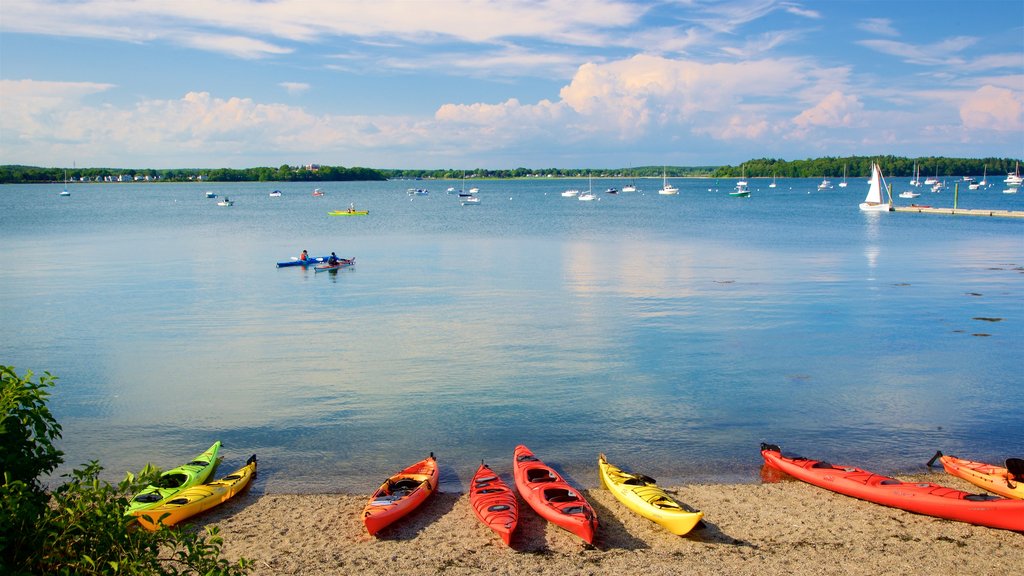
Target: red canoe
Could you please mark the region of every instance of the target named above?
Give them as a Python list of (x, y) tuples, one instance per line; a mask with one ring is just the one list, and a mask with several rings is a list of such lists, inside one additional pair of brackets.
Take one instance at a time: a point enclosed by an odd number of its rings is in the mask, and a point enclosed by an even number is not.
[(374, 494), (364, 508), (363, 521), (370, 535), (375, 535), (381, 530), (409, 513), (421, 504), (438, 488), (439, 471), (433, 453), (429, 457), (388, 478)]
[(482, 463), (471, 480), (470, 495), (470, 501), (475, 513), (481, 522), (497, 533), (502, 539), (506, 545), (510, 544), (511, 536), (517, 526), (518, 518), (518, 504), (516, 494), (486, 464)]
[(520, 445), (515, 448), (513, 465), (515, 484), (523, 498), (538, 514), (547, 520), (577, 535), (589, 544), (592, 543), (598, 524), (597, 516), (587, 501), (556, 472), (541, 461), (525, 446)]
[(1024, 501), (964, 492), (930, 483), (905, 482), (852, 467), (835, 466), (827, 462), (809, 459), (794, 455), (783, 455), (778, 445), (762, 444), (761, 451), (767, 465), (808, 483), (852, 497), (925, 515), (990, 527), (1024, 532)]

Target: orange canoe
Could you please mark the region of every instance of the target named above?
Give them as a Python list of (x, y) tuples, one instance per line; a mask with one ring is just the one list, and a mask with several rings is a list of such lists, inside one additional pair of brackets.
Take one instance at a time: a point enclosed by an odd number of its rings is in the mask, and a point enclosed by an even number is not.
[(525, 501), (543, 518), (577, 535), (589, 544), (592, 543), (598, 524), (597, 516), (589, 504), (578, 491), (570, 485), (555, 471), (543, 463), (525, 445), (518, 445), (514, 451), (514, 478), (516, 486)]
[(905, 482), (853, 467), (832, 465), (831, 463), (782, 453), (780, 447), (770, 444), (762, 444), (761, 451), (767, 465), (813, 485), (856, 498), (921, 514), (979, 525), (1016, 531), (1024, 531), (1024, 501), (973, 494), (925, 482)]
[(500, 536), (506, 545), (510, 544), (511, 536), (517, 526), (518, 518), (518, 504), (516, 495), (500, 477), (482, 462), (472, 479), (470, 489), (470, 502), (476, 515), (482, 523), (489, 527)]
[[(1007, 498), (1018, 499), (1024, 499), (1024, 474), (1014, 475), (1008, 468), (959, 458), (948, 455), (943, 455), (939, 452), (937, 456), (947, 473), (961, 478), (988, 491)], [(1014, 461), (1020, 461), (1020, 459), (1008, 459), (1008, 466), (1012, 466)]]
[(379, 531), (408, 514), (419, 506), (438, 488), (439, 471), (433, 452), (429, 457), (401, 471), (387, 479), (373, 495), (364, 508), (363, 521), (370, 535), (376, 535)]

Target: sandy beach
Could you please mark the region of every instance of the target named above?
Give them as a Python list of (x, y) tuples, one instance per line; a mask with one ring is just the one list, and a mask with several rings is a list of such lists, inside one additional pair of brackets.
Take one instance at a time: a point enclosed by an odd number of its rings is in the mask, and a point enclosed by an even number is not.
[[(776, 483), (689, 485), (669, 490), (678, 500), (705, 512), (706, 526), (680, 538), (629, 511), (607, 491), (596, 487), (582, 491), (599, 516), (600, 526), (594, 546), (589, 546), (569, 533), (546, 523), (521, 501), (520, 522), (509, 549), (474, 517), (466, 494), (438, 493), (414, 514), (374, 538), (368, 535), (359, 517), (368, 495), (332, 494), (271, 494), (248, 492), (193, 521), (192, 527), (219, 525), (227, 558), (245, 557), (254, 561), (253, 575), (302, 574), (536, 574), (545, 575), (625, 573), (649, 576), (681, 574), (930, 574), (1014, 574), (1024, 565), (1024, 538), (1022, 534), (922, 516), (842, 496), (797, 481), (785, 480)], [(973, 486), (950, 476), (930, 474), (898, 477), (902, 480), (929, 481), (975, 493)]]

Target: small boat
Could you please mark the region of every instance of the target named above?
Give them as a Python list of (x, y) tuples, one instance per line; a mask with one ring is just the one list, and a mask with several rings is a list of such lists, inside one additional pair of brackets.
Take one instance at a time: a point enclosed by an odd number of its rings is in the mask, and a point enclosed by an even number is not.
[(823, 177), (822, 181), (817, 187), (818, 190), (823, 190), (827, 189), (832, 188), (831, 183), (828, 179)]
[(904, 482), (854, 467), (836, 466), (828, 462), (810, 459), (790, 454), (784, 454), (777, 445), (761, 444), (761, 452), (767, 466), (819, 487), (855, 498), (920, 514), (985, 526), (1015, 531), (1024, 531), (1024, 501), (979, 494), (973, 494), (925, 482)]
[(469, 189), (470, 194), (476, 194), (480, 191), (478, 187), (473, 187)]
[(839, 188), (843, 188), (847, 187), (847, 183), (846, 179), (847, 173), (847, 166), (848, 165), (844, 164), (844, 170), (843, 181), (838, 184)]
[(430, 190), (420, 188), (411, 188), (407, 190), (407, 195), (428, 195)]
[(678, 535), (688, 534), (701, 520), (704, 512), (692, 510), (674, 500), (657, 485), (655, 480), (647, 476), (626, 472), (607, 461), (604, 454), (598, 456), (598, 466), (601, 485), (610, 491), (621, 503), (634, 512), (662, 526), (672, 533)]
[(730, 192), (730, 196), (737, 197), (749, 197), (750, 193), (747, 182), (744, 177), (743, 172), (741, 168), (741, 179), (736, 182), (736, 186), (735, 190)]
[(936, 173), (935, 177), (927, 177), (924, 182), (924, 185), (929, 186), (935, 185), (939, 182), (938, 177), (938, 172), (939, 168), (937, 163), (936, 168)]
[(931, 192), (936, 193), (938, 193), (942, 191), (945, 187), (945, 183), (943, 182), (937, 182), (933, 184), (931, 188)]
[(217, 441), (205, 451), (186, 464), (173, 468), (162, 473), (154, 484), (150, 484), (133, 497), (126, 508), (125, 515), (132, 515), (139, 511), (143, 511), (154, 507), (163, 500), (176, 495), (183, 490), (205, 482), (215, 467), (221, 442)]
[(292, 257), (292, 260), (277, 262), (276, 265), (278, 268), (282, 267), (303, 266), (314, 265), (325, 262), (329, 259), (329, 256), (322, 256), (318, 257), (308, 257), (307, 259), (303, 260), (297, 257)]
[(461, 205), (466, 206), (479, 205), (481, 201), (479, 197), (475, 196), (468, 196), (461, 199)]
[(919, 171), (917, 163), (915, 161), (914, 168), (914, 177), (908, 182), (912, 186), (920, 186), (921, 184), (919, 176)]
[(776, 188), (777, 184), (776, 183), (776, 176), (774, 172), (772, 182), (769, 184), (769, 188)]
[(438, 488), (439, 472), (435, 457), (432, 452), (427, 458), (402, 470), (388, 478), (373, 494), (364, 508), (363, 515), (363, 522), (370, 535), (376, 535), (383, 529), (411, 512), (421, 505)]
[(510, 545), (511, 535), (515, 531), (518, 521), (518, 501), (516, 495), (500, 477), (482, 462), (471, 480), (470, 493), (470, 503), (476, 515), (481, 522), (498, 534), (506, 545)]
[(281, 197), (283, 193), (279, 190), (275, 190), (269, 193), (269, 197)]
[[(872, 176), (870, 181), (869, 190), (864, 201), (859, 206), (861, 211), (880, 212), (888, 212), (893, 210), (891, 192), (885, 181), (878, 164), (873, 162), (872, 165)], [(883, 202), (882, 193), (884, 189), (888, 197), (888, 202)]]
[(987, 181), (987, 165), (984, 165), (983, 170), (983, 176), (982, 180), (977, 184), (980, 186), (985, 186), (988, 184)]
[(624, 193), (628, 193), (635, 192), (637, 191), (637, 187), (633, 184), (631, 183), (626, 185), (622, 187), (621, 191)]
[(1009, 185), (1012, 188), (1018, 187), (1022, 184), (1024, 184), (1024, 177), (1020, 177), (1019, 160), (1015, 166), (1015, 171), (1008, 174), (1005, 180), (1004, 178), (1004, 183)]
[(337, 262), (333, 264), (325, 261), (314, 266), (314, 271), (316, 272), (336, 270), (354, 265), (354, 257), (350, 259), (339, 258)]
[(573, 197), (578, 195), (579, 194), (579, 190), (573, 189), (569, 189), (562, 192), (560, 196), (567, 197)]
[(217, 197), (216, 193), (212, 191), (207, 191), (204, 196), (208, 199), (212, 199)]
[(959, 458), (937, 452), (929, 463), (930, 467), (937, 458), (947, 473), (965, 480), (981, 488), (1004, 497), (1019, 500), (1024, 500), (1024, 459), (1016, 458), (1008, 458), (1004, 467)]
[(321, 189), (317, 188), (310, 194), (314, 197), (321, 197), (325, 196), (325, 194)]
[(368, 215), (368, 210), (356, 210), (353, 202), (347, 210), (341, 210), (329, 211), (328, 214), (330, 216), (363, 216)]
[(609, 188), (606, 191), (607, 194), (618, 194), (619, 192), (617, 188), (613, 187)]
[(67, 174), (67, 170), (65, 169), (63, 185), (63, 190), (59, 194), (59, 196), (66, 197), (70, 196), (71, 194), (67, 187), (67, 181), (68, 183)]
[(171, 526), (225, 502), (242, 491), (256, 474), (257, 461), (254, 453), (243, 467), (220, 479), (207, 484), (200, 484), (183, 490), (171, 498), (166, 499), (151, 508), (134, 512), (140, 524), (148, 530), (155, 531), (161, 526)]
[(899, 197), (904, 198), (916, 198), (920, 196), (920, 193), (915, 192), (911, 191), (904, 191), (899, 194)]
[(1018, 187), (1010, 187), (1008, 188), (1003, 190), (1003, 194), (1016, 194), (1018, 191)]
[(225, 196), (222, 200), (217, 203), (218, 206), (233, 206), (234, 202), (230, 200), (229, 199), (229, 198)]
[(598, 524), (597, 516), (589, 504), (579, 492), (565, 481), (556, 471), (543, 463), (525, 445), (519, 445), (515, 448), (513, 463), (515, 485), (526, 503), (542, 517), (558, 526), (571, 532), (590, 544), (593, 540)]
[(592, 201), (596, 199), (596, 197), (593, 193), (592, 186), (592, 175), (589, 180), (588, 192), (580, 193), (577, 198), (580, 201)]
[(663, 187), (659, 189), (658, 194), (663, 195), (675, 195), (679, 193), (679, 189), (668, 183), (665, 169), (663, 168)]

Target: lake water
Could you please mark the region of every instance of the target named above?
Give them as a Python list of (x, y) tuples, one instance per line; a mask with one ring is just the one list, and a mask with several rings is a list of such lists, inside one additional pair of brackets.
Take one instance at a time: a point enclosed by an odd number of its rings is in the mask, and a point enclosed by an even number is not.
[[(603, 190), (624, 181), (594, 180), (600, 200), (586, 203), (559, 195), (567, 187), (587, 189), (587, 180), (479, 181), (481, 205), (464, 207), (444, 190), (455, 182), (322, 183), (326, 197), (311, 197), (312, 184), (286, 183), (71, 185), (72, 197), (58, 197), (60, 185), (0, 186), (0, 313), (4, 327), (0, 363), (60, 377), (50, 405), (61, 423), (68, 466), (99, 458), (113, 480), (150, 462), (169, 469), (221, 439), (227, 469), (258, 453), (262, 489), (278, 492), (369, 492), (386, 476), (434, 451), (439, 458), (445, 490), (462, 490), (481, 458), (507, 474), (514, 446), (522, 442), (583, 486), (596, 486), (596, 455), (658, 478), (661, 483), (757, 481), (762, 440), (789, 450), (887, 473), (917, 470), (937, 450), (994, 463), (1024, 453), (1024, 219), (859, 212), (865, 182), (818, 193), (816, 180), (753, 181), (748, 200), (728, 196), (734, 180), (676, 179), (680, 196), (659, 196), (660, 180), (641, 180), (642, 193), (608, 195)], [(356, 266), (335, 273), (274, 266), (302, 251), (358, 258)], [(1003, 195), (1000, 187), (959, 194), (959, 207), (1024, 209), (1024, 195)], [(917, 203), (951, 206), (953, 191), (916, 198)], [(364, 217), (329, 217), (351, 203), (371, 213)], [(236, 202), (225, 209), (203, 195), (209, 189)], [(427, 196), (408, 196), (409, 186), (429, 188)], [(906, 179), (894, 180), (894, 193), (906, 189)]]

